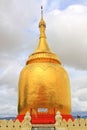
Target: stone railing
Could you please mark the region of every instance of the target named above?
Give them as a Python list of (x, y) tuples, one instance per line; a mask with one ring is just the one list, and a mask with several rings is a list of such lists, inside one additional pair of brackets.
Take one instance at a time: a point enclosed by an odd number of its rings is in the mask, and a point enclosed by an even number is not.
[[(70, 119), (67, 121), (63, 119), (62, 121), (62, 117), (60, 113), (61, 112), (57, 112), (55, 117), (56, 123), (55, 121), (54, 128), (57, 130), (87, 130), (87, 119), (81, 118), (76, 119), (73, 121)], [(0, 130), (31, 130), (33, 126), (30, 121), (31, 121), (31, 118), (30, 113), (27, 112), (25, 116), (23, 121), (21, 122), (18, 120), (15, 121), (9, 120), (10, 121), (6, 120), (0, 120)]]

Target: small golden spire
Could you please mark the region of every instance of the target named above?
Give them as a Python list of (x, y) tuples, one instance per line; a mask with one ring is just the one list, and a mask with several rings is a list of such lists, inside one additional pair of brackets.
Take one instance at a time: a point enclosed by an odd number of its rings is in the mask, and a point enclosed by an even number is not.
[(41, 6), (41, 19), (39, 23), (40, 34), (40, 38), (38, 46), (35, 52), (44, 52), (42, 51), (47, 52), (51, 51), (50, 50), (48, 46), (48, 44), (46, 40), (46, 36), (45, 32), (46, 24), (43, 18), (43, 6)]
[(39, 24), (40, 32), (40, 39), (42, 37), (46, 37), (45, 32), (46, 25), (44, 20), (43, 19), (43, 6), (41, 6), (41, 19)]
[(41, 19), (43, 19), (43, 6), (41, 6)]

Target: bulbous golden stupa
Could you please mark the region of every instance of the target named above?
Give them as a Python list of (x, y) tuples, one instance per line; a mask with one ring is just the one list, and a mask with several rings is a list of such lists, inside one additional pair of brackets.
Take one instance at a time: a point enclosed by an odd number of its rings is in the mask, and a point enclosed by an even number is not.
[(37, 48), (34, 52), (34, 53), (30, 55), (26, 63), (26, 65), (22, 70), (20, 74), (19, 85), (19, 93), (18, 110), (18, 114), (20, 115), (24, 114), (28, 111), (32, 112), (31, 111), (31, 110), (37, 112), (39, 108), (46, 109), (48, 113), (52, 113), (54, 111), (59, 111), (63, 114), (70, 114), (71, 110), (71, 101), (70, 88), (69, 79), (67, 73), (61, 64), (60, 60), (59, 59), (50, 49), (47, 42), (45, 32), (46, 25), (43, 19), (43, 15), (41, 15), (41, 19), (39, 25), (40, 30), (40, 34), (39, 43)]

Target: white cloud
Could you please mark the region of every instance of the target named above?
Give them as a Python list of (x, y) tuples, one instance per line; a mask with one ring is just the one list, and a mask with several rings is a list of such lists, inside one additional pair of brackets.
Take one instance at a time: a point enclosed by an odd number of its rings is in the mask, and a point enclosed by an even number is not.
[(87, 104), (86, 106), (87, 102), (87, 71), (77, 70), (74, 68), (69, 67), (65, 67), (68, 73), (70, 79), (71, 89), (72, 104), (72, 110), (73, 112), (77, 111), (75, 112), (82, 111), (87, 111)]
[(87, 36), (86, 38), (87, 32), (87, 7), (83, 6), (75, 5), (76, 6), (71, 6), (65, 10), (59, 12), (59, 9), (57, 12), (57, 9), (55, 14), (55, 11), (50, 12), (47, 17), (47, 25), (48, 35), (49, 43), (51, 43), (52, 48), (55, 50), (56, 47), (56, 52), (59, 56), (63, 62), (64, 64), (69, 65), (73, 67), (83, 69), (87, 69), (87, 62), (86, 58), (87, 52)]
[[(36, 21), (37, 17), (37, 14), (39, 18), (40, 4), (40, 3), (34, 1), (36, 0), (32, 0), (32, 2), (25, 0), (26, 1), (22, 0), (16, 0), (8, 1), (10, 0), (4, 1), (4, 0), (0, 2), (0, 44), (1, 48), (0, 46), (0, 51), (2, 51), (6, 53), (7, 51), (7, 53), (11, 52), (12, 53), (16, 51), (16, 54), (19, 50), (23, 49), (24, 46), (28, 46), (28, 43), (27, 45), (23, 45), (27, 42), (31, 43), (33, 41), (31, 40), (30, 39), (30, 34), (32, 37), (31, 31), (33, 27), (33, 23)], [(36, 10), (38, 11), (35, 11)]]

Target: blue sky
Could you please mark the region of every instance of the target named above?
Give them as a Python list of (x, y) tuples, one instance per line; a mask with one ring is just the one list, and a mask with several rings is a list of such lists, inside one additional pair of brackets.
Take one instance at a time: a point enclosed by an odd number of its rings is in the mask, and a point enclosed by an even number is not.
[(70, 80), (71, 91), (72, 101), (72, 111), (76, 113), (78, 113), (78, 111), (82, 112), (87, 111), (87, 56), (87, 0), (6, 0), (0, 1), (0, 73), (1, 71), (0, 80), (0, 115), (2, 116), (17, 115), (18, 85), (19, 75), (21, 70), (24, 66), (28, 57), (35, 49), (38, 43), (39, 36), (39, 32), (38, 25), (40, 18), (40, 8), (42, 4), (44, 8), (44, 18), (46, 22), (47, 28), (46, 27), (47, 40), (51, 49), (57, 54), (66, 70), (69, 76)]
[(85, 5), (86, 6), (87, 5), (87, 1), (85, 0), (47, 0), (47, 6), (45, 7), (46, 9), (46, 11), (52, 10), (56, 8), (56, 9), (63, 10), (67, 8), (68, 6), (73, 5), (79, 4), (80, 5)]

